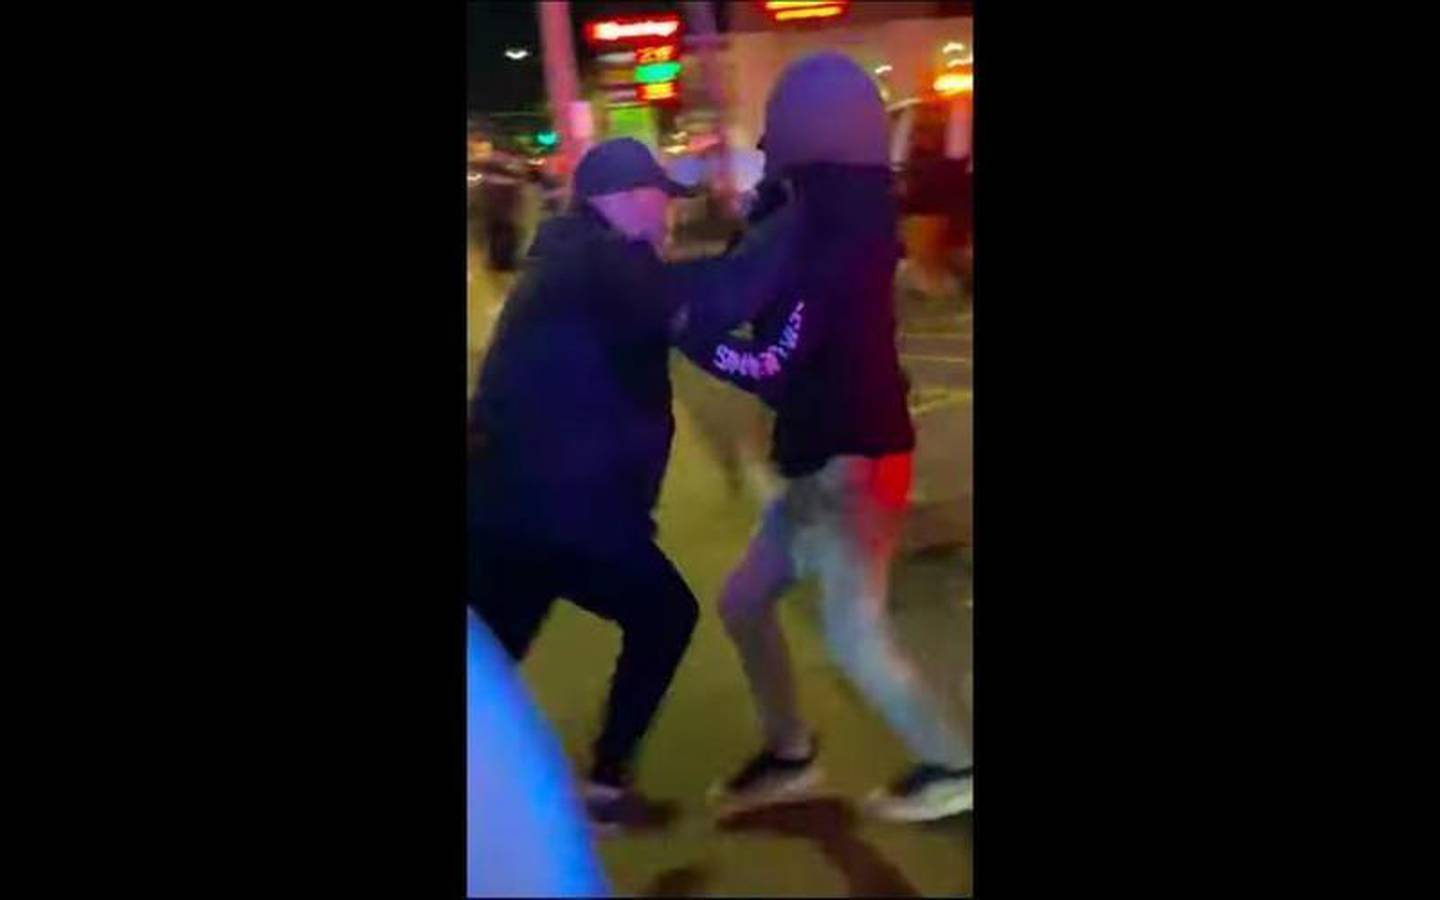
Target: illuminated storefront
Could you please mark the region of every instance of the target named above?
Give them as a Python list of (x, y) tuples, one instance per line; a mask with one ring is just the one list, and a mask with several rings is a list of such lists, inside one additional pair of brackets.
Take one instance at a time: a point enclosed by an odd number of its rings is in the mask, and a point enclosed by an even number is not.
[(782, 0), (743, 0), (729, 4), (730, 25), (725, 56), (731, 87), (730, 140), (739, 146), (755, 146), (763, 120), (765, 99), (780, 73), (790, 61), (820, 49), (844, 52), (872, 74), (888, 106), (939, 95), (956, 96), (973, 88), (973, 16), (952, 14), (961, 4), (932, 2), (786, 2)]

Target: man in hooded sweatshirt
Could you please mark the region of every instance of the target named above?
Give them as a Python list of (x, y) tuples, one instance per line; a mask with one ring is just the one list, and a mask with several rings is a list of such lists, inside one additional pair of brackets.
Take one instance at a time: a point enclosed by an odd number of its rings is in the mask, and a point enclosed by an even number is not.
[(699, 608), (685, 581), (656, 544), (653, 516), (674, 432), (668, 362), (673, 340), (721, 335), (755, 313), (790, 254), (783, 220), (724, 258), (666, 265), (657, 253), (665, 238), (667, 199), (686, 191), (668, 178), (643, 143), (623, 137), (598, 144), (585, 154), (574, 173), (572, 209), (543, 223), (528, 253), (528, 264), (504, 305), (481, 371), (469, 421), (467, 511), (470, 544), (468, 602), (515, 661), (523, 658), (557, 596), (621, 626), (623, 638), (588, 779), (582, 789), (593, 821), (605, 827), (623, 824), (637, 806), (629, 789), (633, 762), (692, 635)]
[(745, 555), (724, 586), (719, 611), (739, 651), (759, 717), (765, 743), (755, 757), (711, 791), (722, 809), (733, 810), (793, 798), (819, 783), (816, 737), (800, 717), (787, 648), (775, 614), (779, 597), (801, 577), (819, 578), (826, 642), (835, 660), (913, 753), (915, 766), (868, 797), (870, 810), (892, 820), (927, 821), (973, 808), (972, 753), (957, 723), (949, 719), (893, 636), (888, 613), (888, 576), (908, 499), (915, 434), (906, 403), (907, 387), (898, 362), (893, 287), (898, 254), (897, 219), (887, 152), (887, 119), (881, 98), (865, 71), (840, 53), (824, 52), (798, 60), (783, 72), (767, 102), (764, 138), (768, 207), (784, 192), (783, 210), (797, 217), (795, 249), (777, 291), (752, 325), (752, 339), (694, 333), (682, 337), (681, 350), (706, 371), (761, 397), (776, 412), (771, 452), (785, 486), (765, 511)]

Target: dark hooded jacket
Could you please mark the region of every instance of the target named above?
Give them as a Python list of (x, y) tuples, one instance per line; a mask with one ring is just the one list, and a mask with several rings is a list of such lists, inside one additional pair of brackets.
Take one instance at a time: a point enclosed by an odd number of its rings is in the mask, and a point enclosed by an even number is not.
[(783, 475), (794, 478), (814, 472), (836, 455), (880, 456), (914, 450), (915, 435), (907, 407), (908, 388), (898, 361), (893, 286), (899, 252), (897, 211), (887, 153), (886, 117), (882, 101), (867, 74), (841, 53), (822, 52), (795, 61), (781, 76), (767, 102), (764, 144), (767, 178), (759, 203), (762, 213), (780, 198), (773, 187), (784, 182), (790, 200), (784, 209), (796, 218), (795, 254), (747, 339), (692, 333), (680, 345), (688, 357), (710, 373), (758, 395), (776, 411), (771, 453)]
[(892, 284), (900, 252), (890, 171), (883, 167), (813, 163), (794, 168), (789, 175), (796, 196), (785, 209), (797, 218), (793, 255), (777, 283), (776, 293), (756, 318), (749, 338), (694, 332), (680, 342), (685, 355), (709, 373), (759, 396), (776, 412), (771, 455), (783, 475), (796, 478), (816, 471), (835, 455), (881, 456), (913, 450), (915, 437), (906, 402), (908, 387), (898, 361)]
[(662, 264), (648, 244), (628, 240), (592, 210), (585, 207), (544, 222), (530, 249), (526, 269), (506, 301), (481, 370), (469, 420), (469, 519), (472, 526), (564, 545), (594, 547), (653, 533), (652, 511), (659, 494), (673, 435), (668, 351), (679, 332), (692, 339), (721, 334), (753, 314), (774, 287), (790, 251), (786, 242), (793, 225), (781, 218), (726, 258), (679, 264)]

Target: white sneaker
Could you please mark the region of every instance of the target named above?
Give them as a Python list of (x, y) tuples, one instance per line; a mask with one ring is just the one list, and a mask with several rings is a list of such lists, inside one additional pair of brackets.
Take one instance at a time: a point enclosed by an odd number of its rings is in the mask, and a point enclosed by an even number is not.
[(934, 765), (919, 765), (887, 787), (875, 790), (866, 800), (866, 808), (873, 815), (890, 821), (905, 822), (929, 822), (973, 810), (973, 769), (956, 770)]

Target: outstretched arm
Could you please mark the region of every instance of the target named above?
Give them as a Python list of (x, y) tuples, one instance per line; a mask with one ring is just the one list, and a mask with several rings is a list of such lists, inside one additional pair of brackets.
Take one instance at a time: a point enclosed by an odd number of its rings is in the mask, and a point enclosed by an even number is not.
[(779, 296), (789, 268), (795, 257), (795, 242), (798, 229), (798, 214), (794, 208), (786, 208), (751, 228), (736, 248), (720, 257), (667, 265), (665, 289), (675, 311), (671, 326), (672, 338), (680, 344), (719, 338), (743, 323), (752, 320)]
[(713, 376), (759, 396), (768, 404), (774, 405), (789, 378), (813, 352), (822, 335), (821, 306), (807, 304), (803, 297), (793, 295), (782, 303), (769, 329), (752, 339), (743, 339), (722, 335), (717, 338), (699, 334), (681, 340), (680, 349), (695, 364)]

